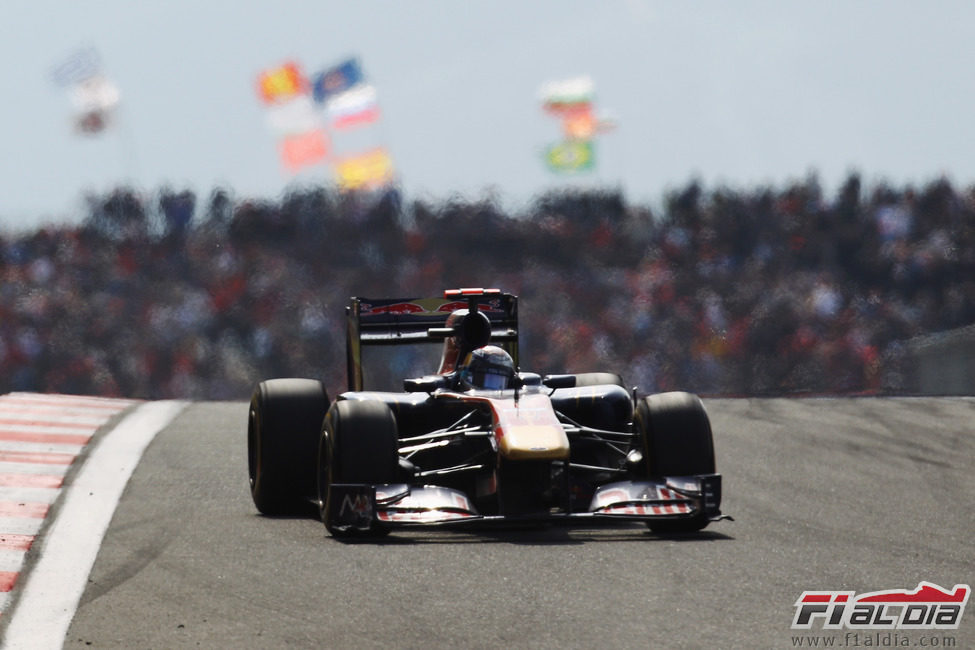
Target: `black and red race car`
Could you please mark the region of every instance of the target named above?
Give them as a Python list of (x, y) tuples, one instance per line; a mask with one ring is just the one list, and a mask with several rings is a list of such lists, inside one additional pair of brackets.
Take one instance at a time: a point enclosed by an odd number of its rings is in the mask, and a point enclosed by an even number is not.
[[(721, 477), (716, 472), (711, 427), (700, 398), (681, 391), (640, 396), (612, 372), (540, 376), (518, 370), (518, 298), (495, 289), (458, 289), (433, 299), (352, 299), (347, 309), (348, 390), (331, 401), (322, 382), (310, 379), (269, 379), (257, 385), (249, 405), (248, 459), (251, 494), (259, 512), (268, 515), (296, 514), (314, 509), (333, 536), (383, 535), (396, 528), (530, 523), (591, 524), (624, 520), (643, 521), (655, 532), (694, 532), (721, 518)], [(401, 350), (432, 342), (440, 344), (438, 372), (402, 380), (402, 390), (366, 390), (364, 384), (378, 382), (391, 366), (408, 369), (417, 359)], [(368, 367), (366, 350), (401, 352), (376, 370)]]

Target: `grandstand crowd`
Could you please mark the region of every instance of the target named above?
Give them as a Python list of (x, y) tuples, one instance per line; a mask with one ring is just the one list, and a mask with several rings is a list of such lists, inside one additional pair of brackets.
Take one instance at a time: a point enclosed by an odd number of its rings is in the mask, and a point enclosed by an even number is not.
[(960, 191), (943, 179), (918, 188), (866, 187), (854, 173), (833, 196), (825, 195), (814, 177), (781, 188), (705, 189), (695, 182), (669, 194), (659, 209), (630, 204), (616, 191), (568, 191), (543, 194), (515, 215), (488, 199), (403, 200), (394, 190), (380, 197), (337, 193), (327, 188), (298, 189), (276, 200), (239, 199), (219, 188), (206, 198), (164, 188), (148, 194), (124, 187), (86, 200), (86, 212), (77, 223), (0, 236), (0, 391), (35, 391), (145, 398), (246, 399), (257, 381), (276, 376), (321, 377), (332, 395), (345, 387), (344, 308), (350, 296), (387, 297), (439, 296), (445, 287), (492, 286), (519, 295), (522, 369), (542, 372), (616, 371), (643, 391), (686, 390), (708, 395), (845, 394), (904, 394), (912, 387), (905, 365), (905, 343), (913, 337), (975, 323), (975, 189)]

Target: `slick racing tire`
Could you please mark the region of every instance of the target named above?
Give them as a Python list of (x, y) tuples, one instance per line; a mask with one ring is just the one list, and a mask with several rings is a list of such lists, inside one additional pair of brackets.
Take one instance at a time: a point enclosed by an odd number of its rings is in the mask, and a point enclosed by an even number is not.
[(265, 515), (292, 515), (313, 513), (312, 501), (316, 493), (316, 465), (319, 433), (330, 402), (321, 381), (306, 379), (287, 378), (267, 380), (257, 386), (250, 401), (247, 438), (248, 446), (248, 464), (251, 495), (258, 510)]
[(339, 400), (334, 403), (326, 415), (318, 449), (317, 487), (321, 518), (329, 532), (336, 537), (384, 535), (389, 531), (373, 522), (366, 527), (352, 527), (335, 525), (335, 509), (341, 506), (333, 496), (332, 484), (362, 484), (375, 485), (395, 483), (399, 477), (398, 429), (392, 410), (384, 402), (365, 400)]
[[(643, 470), (645, 477), (657, 479), (667, 476), (685, 476), (715, 473), (715, 459), (712, 434), (709, 419), (701, 401), (696, 395), (682, 392), (670, 392), (648, 396), (638, 401), (634, 417), (634, 426), (640, 437), (645, 464)], [(691, 532), (704, 528), (710, 521), (702, 514), (691, 519), (648, 522), (648, 526), (655, 532)]]

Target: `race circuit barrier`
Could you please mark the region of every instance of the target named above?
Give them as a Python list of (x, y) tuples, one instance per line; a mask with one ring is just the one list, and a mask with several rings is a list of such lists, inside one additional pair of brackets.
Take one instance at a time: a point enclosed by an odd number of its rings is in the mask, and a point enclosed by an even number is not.
[(911, 385), (907, 386), (911, 393), (922, 395), (947, 396), (975, 396), (975, 325), (962, 328), (915, 338), (908, 341), (906, 347), (907, 359), (905, 375), (911, 378)]

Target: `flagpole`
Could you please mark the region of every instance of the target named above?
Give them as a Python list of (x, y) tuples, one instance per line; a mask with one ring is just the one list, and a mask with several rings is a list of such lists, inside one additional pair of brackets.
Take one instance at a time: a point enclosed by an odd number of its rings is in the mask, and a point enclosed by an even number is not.
[[(124, 114), (124, 110), (119, 106), (118, 113), (118, 138), (120, 154), (119, 155), (123, 178), (125, 182), (134, 186), (138, 186), (138, 181), (141, 176), (139, 168), (139, 159), (133, 131), (129, 128), (129, 123)], [(125, 179), (127, 174), (129, 178)]]

